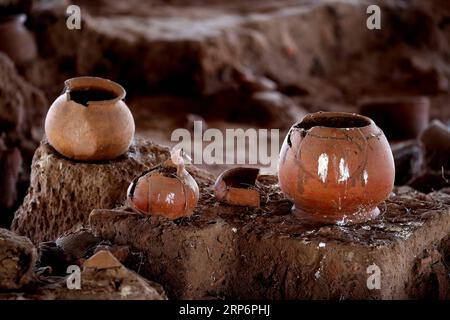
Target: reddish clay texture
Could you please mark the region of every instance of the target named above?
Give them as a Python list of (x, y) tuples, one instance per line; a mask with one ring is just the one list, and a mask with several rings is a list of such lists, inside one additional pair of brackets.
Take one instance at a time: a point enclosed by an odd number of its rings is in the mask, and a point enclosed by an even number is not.
[(184, 169), (184, 165), (180, 165), (176, 166), (170, 159), (163, 163), (163, 164), (152, 169), (141, 176), (136, 178), (130, 185), (127, 194), (128, 203), (132, 209), (139, 213), (151, 215), (159, 215), (171, 219), (175, 219), (186, 216), (192, 215), (193, 211), (197, 204), (199, 197), (199, 192), (198, 185), (190, 174)]
[(217, 179), (214, 186), (215, 197), (219, 201), (233, 205), (259, 207), (260, 205), (260, 194), (255, 185), (260, 170), (256, 168), (249, 168), (237, 167), (239, 168), (234, 168), (224, 171)]
[(379, 212), (377, 205), (388, 197), (393, 187), (395, 172), (394, 161), (390, 147), (383, 133), (371, 119), (356, 114), (333, 112), (319, 112), (306, 116), (291, 128), (284, 142), (280, 153), (279, 176), (280, 188), (294, 204), (295, 212), (305, 219), (319, 222), (332, 223), (361, 222), (376, 216)]

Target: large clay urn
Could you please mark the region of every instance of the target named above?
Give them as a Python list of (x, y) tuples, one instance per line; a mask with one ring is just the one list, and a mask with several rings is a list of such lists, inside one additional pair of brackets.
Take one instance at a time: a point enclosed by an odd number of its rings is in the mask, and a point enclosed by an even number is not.
[(293, 211), (300, 217), (312, 222), (329, 223), (355, 223), (364, 221), (377, 216), (379, 212), (377, 205), (388, 197), (393, 187), (395, 172), (393, 156), (389, 145), (383, 133), (370, 118), (355, 114), (334, 112), (318, 112), (306, 116), (291, 128), (282, 146), (279, 163), (279, 180), (280, 188), (294, 204)]
[(116, 83), (109, 80), (95, 77), (78, 77), (65, 81), (65, 91), (54, 101), (47, 114), (45, 122), (45, 132), (49, 142), (60, 154), (72, 159), (84, 161), (93, 161), (110, 160), (118, 157), (127, 151), (134, 136), (135, 128), (133, 116), (123, 100), (126, 93), (123, 87)]
[(32, 60), (37, 54), (37, 49), (34, 37), (26, 28), (24, 24), (26, 18), (25, 14), (0, 15), (0, 51), (9, 56), (15, 63), (22, 64)]

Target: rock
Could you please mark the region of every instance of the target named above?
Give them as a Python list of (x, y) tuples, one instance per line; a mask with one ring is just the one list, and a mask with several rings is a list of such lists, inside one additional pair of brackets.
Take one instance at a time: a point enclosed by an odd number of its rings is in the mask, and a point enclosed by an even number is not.
[(100, 250), (87, 260), (84, 263), (84, 268), (87, 269), (91, 268), (99, 270), (104, 269), (109, 269), (120, 268), (122, 265), (115, 257), (112, 253), (106, 250)]
[(251, 97), (250, 104), (252, 112), (259, 123), (263, 123), (270, 124), (271, 127), (276, 128), (286, 128), (292, 126), (297, 121), (303, 117), (307, 112), (295, 104), (295, 102), (288, 97), (276, 91), (255, 92)]
[(167, 299), (163, 288), (158, 284), (143, 278), (125, 267), (119, 262), (107, 251), (101, 251), (85, 262), (85, 267), (78, 277), (81, 281), (79, 289), (73, 288), (68, 288), (67, 282), (73, 283), (68, 277), (54, 277), (41, 280), (40, 286), (34, 290), (31, 289), (21, 294), (21, 299), (46, 300), (53, 300), (57, 299), (70, 300), (163, 300)]
[(108, 251), (121, 263), (125, 263), (130, 255), (130, 247), (113, 245), (108, 241), (102, 241), (102, 239), (93, 235), (91, 231), (85, 228), (75, 231), (67, 232), (54, 241), (44, 242), (39, 244), (39, 256), (37, 266), (39, 268), (50, 268), (42, 271), (53, 276), (58, 276), (65, 275), (67, 268), (71, 265), (76, 265), (80, 266), (92, 264), (104, 256), (94, 257), (99, 251)]
[[(309, 224), (298, 220), (291, 212), (291, 204), (280, 193), (276, 177), (259, 179), (263, 202), (260, 209), (218, 204), (213, 195), (211, 181), (194, 176), (202, 187), (199, 205), (191, 218), (171, 221), (156, 217), (149, 217), (120, 210), (94, 210), (89, 217), (90, 226), (96, 235), (120, 245), (127, 245), (143, 253), (143, 263), (135, 267), (146, 276), (163, 283), (170, 297), (181, 299), (196, 299), (208, 297), (230, 297), (238, 299), (398, 299), (426, 297), (430, 292), (422, 292), (417, 284), (431, 280), (429, 273), (418, 277), (415, 268), (416, 258), (423, 252), (440, 244), (450, 231), (450, 199), (447, 193), (437, 192), (426, 195), (405, 187), (400, 191), (395, 190), (391, 197), (379, 206), (381, 213), (379, 217), (364, 224), (323, 226)], [(380, 290), (370, 290), (367, 286), (368, 272), (379, 267), (382, 277)]]
[(112, 253), (115, 258), (123, 264), (126, 262), (130, 255), (130, 248), (127, 246), (119, 246), (115, 245), (111, 246), (105, 245), (99, 245), (95, 248), (94, 253), (96, 253), (102, 250), (106, 250)]
[(237, 82), (238, 86), (244, 90), (251, 92), (271, 91), (275, 91), (277, 88), (277, 84), (273, 81), (265, 77), (255, 75), (250, 68), (242, 67), (234, 67), (233, 70), (233, 79)]
[[(173, 1), (144, 3), (135, 0), (120, 4), (100, 4), (83, 1), (83, 29), (67, 33), (65, 11), (38, 7), (33, 12), (33, 28), (42, 40), (40, 51), (52, 54), (52, 61), (43, 61), (34, 68), (50, 74), (48, 79), (39, 79), (40, 72), (32, 72), (33, 83), (58, 81), (70, 74), (95, 74), (109, 77), (123, 83), (134, 80), (134, 89), (173, 93), (209, 95), (237, 85), (231, 73), (236, 66), (243, 66), (280, 84), (302, 84), (321, 79), (322, 87), (330, 85), (357, 97), (363, 92), (372, 90), (375, 82), (380, 90), (412, 88), (418, 90), (426, 86), (429, 92), (441, 91), (447, 88), (448, 70), (445, 53), (449, 47), (448, 30), (445, 26), (445, 4), (438, 0), (424, 2), (416, 1), (398, 10), (398, 1), (379, 2), (384, 14), (383, 28), (376, 33), (365, 28), (367, 4), (359, 2), (323, 1), (314, 4), (301, 1), (287, 6), (282, 2), (264, 1), (260, 4), (235, 1), (224, 3), (200, 2), (193, 6), (180, 5)], [(272, 88), (265, 79), (255, 87)], [(129, 65), (129, 60), (142, 62)], [(416, 22), (423, 21), (423, 28)], [(411, 37), (413, 31), (417, 36)]]
[(29, 239), (16, 235), (10, 231), (0, 228), (0, 290), (14, 290), (19, 289), (30, 283), (34, 278), (32, 270), (36, 261), (37, 254), (35, 248)]
[(0, 52), (0, 188), (1, 192), (0, 201), (0, 226), (9, 226), (12, 219), (12, 213), (23, 199), (29, 179), (29, 168), (34, 150), (41, 138), (44, 111), (47, 105), (46, 99), (40, 91), (28, 83), (18, 74), (12, 61), (5, 55)]
[(1, 154), (0, 152), (0, 172), (3, 174), (0, 177), (0, 189), (2, 192), (0, 195), (0, 208), (12, 208), (16, 202), (18, 198), (18, 192), (17, 187), (19, 180), (20, 173), (22, 166), (22, 159), (21, 154), (18, 148), (16, 147), (6, 151)]
[(425, 154), (425, 167), (429, 169), (439, 171), (443, 170), (447, 171), (450, 170), (450, 128), (445, 125), (445, 124), (438, 120), (433, 120), (430, 124), (426, 130), (421, 135), (420, 139), (424, 146)]
[(96, 208), (113, 208), (124, 203), (126, 196), (126, 191), (132, 179), (148, 168), (158, 164), (169, 157), (168, 149), (156, 145), (148, 141), (136, 140), (125, 155), (113, 161), (98, 163), (91, 163), (73, 162), (59, 155), (45, 140), (36, 151), (31, 168), (31, 184), (23, 204), (16, 212), (12, 225), (12, 229), (19, 234), (26, 235), (35, 243), (54, 240), (63, 233), (87, 223), (90, 211)]
[(430, 170), (426, 170), (421, 172), (418, 176), (414, 177), (411, 181), (409, 181), (408, 185), (417, 190), (424, 193), (428, 193), (442, 189), (450, 186), (450, 170), (446, 171), (443, 170), (439, 171)]
[(100, 238), (96, 237), (87, 229), (83, 228), (74, 232), (69, 232), (61, 236), (56, 239), (55, 244), (63, 251), (70, 261), (75, 262), (80, 259), (85, 258), (93, 253), (95, 247), (101, 242)]
[(27, 82), (18, 74), (14, 65), (10, 59), (5, 55), (0, 52), (0, 121), (2, 132), (14, 133), (14, 140), (19, 140), (23, 138), (37, 141), (41, 139), (41, 135), (43, 131), (37, 132), (36, 128), (41, 128), (43, 124), (45, 112), (48, 104), (42, 92)]
[(95, 300), (165, 300), (166, 298), (164, 291), (160, 285), (150, 282), (118, 263), (117, 267), (111, 268), (85, 268), (81, 273), (81, 290), (69, 290), (65, 289), (60, 291), (55, 294), (55, 299), (72, 299)]
[(70, 259), (61, 248), (57, 246), (55, 242), (51, 241), (43, 242), (38, 245), (38, 257), (36, 266), (38, 270), (42, 270), (42, 273), (50, 275), (66, 275), (67, 267), (71, 264)]
[(421, 147), (416, 140), (409, 140), (409, 141), (393, 144), (391, 146), (395, 164), (395, 185), (399, 185), (398, 186), (407, 184), (410, 180), (418, 176), (421, 172), (422, 168), (423, 156), (423, 152)]

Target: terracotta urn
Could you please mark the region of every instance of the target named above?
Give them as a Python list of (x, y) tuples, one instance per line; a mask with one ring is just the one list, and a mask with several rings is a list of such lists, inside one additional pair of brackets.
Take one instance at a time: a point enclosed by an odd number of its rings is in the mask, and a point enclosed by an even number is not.
[(31, 60), (36, 57), (37, 53), (36, 41), (30, 31), (26, 29), (24, 23), (26, 20), (26, 14), (12, 14), (10, 15), (0, 15), (0, 51), (8, 55), (16, 64), (22, 64)]
[(285, 139), (281, 149), (278, 175), (280, 188), (294, 204), (293, 211), (300, 217), (310, 221), (324, 223), (357, 223), (376, 217), (379, 213), (378, 204), (387, 198), (393, 188), (395, 173), (393, 156), (389, 145), (383, 133), (370, 118), (355, 114), (335, 112), (318, 112), (306, 116), (292, 127)]
[(374, 120), (377, 124), (385, 133), (388, 139), (395, 140), (416, 139), (422, 131), (426, 129), (429, 123), (429, 118), (430, 102), (429, 98), (421, 96), (407, 96), (403, 97), (381, 97), (365, 98), (360, 103), (360, 113)]
[(99, 161), (115, 159), (127, 151), (133, 139), (135, 128), (133, 116), (123, 100), (126, 93), (123, 87), (116, 83), (109, 80), (95, 77), (79, 77), (70, 79), (65, 82), (65, 90), (52, 104), (47, 114), (45, 122), (45, 132), (49, 142), (59, 153), (71, 159), (86, 161)]

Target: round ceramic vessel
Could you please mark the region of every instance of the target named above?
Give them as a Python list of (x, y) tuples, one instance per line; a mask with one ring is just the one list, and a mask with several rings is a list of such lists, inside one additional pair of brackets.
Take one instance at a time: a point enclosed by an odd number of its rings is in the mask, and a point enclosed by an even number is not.
[(294, 212), (304, 219), (316, 222), (333, 223), (361, 222), (377, 216), (379, 212), (377, 205), (388, 197), (393, 187), (395, 172), (393, 156), (389, 145), (383, 133), (370, 118), (354, 114), (331, 112), (319, 112), (306, 116), (293, 126), (285, 139), (280, 152), (279, 175), (280, 188), (294, 204)]
[(0, 51), (5, 53), (16, 63), (21, 64), (29, 61), (36, 57), (37, 53), (37, 49), (34, 37), (25, 27), (24, 23), (26, 20), (26, 14), (16, 14), (14, 15), (0, 16)]
[(197, 204), (199, 197), (199, 189), (195, 180), (187, 171), (183, 169), (180, 175), (176, 174), (164, 174), (156, 170), (152, 170), (134, 179), (127, 190), (127, 201), (130, 207), (136, 212), (147, 215), (163, 216), (172, 220), (177, 218), (191, 216)]
[[(123, 87), (116, 83), (109, 80), (95, 77), (78, 77), (65, 81), (65, 92), (58, 97), (51, 106), (47, 114), (45, 122), (45, 132), (49, 142), (57, 151), (68, 158), (84, 161), (95, 161), (110, 160), (118, 157), (127, 151), (133, 139), (135, 128), (133, 116), (124, 101), (126, 93)], [(99, 91), (108, 94), (109, 100), (88, 101), (84, 104), (74, 101), (70, 95), (80, 92)]]

